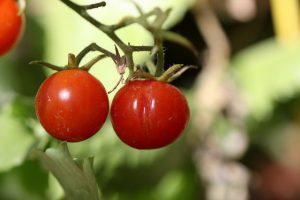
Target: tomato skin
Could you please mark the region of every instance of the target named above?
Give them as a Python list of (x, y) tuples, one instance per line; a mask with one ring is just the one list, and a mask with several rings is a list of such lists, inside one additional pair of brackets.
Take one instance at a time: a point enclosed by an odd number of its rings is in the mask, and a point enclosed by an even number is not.
[(16, 0), (0, 0), (0, 56), (8, 52), (17, 42), (21, 36), (23, 31), (24, 22), (24, 18), (23, 16), (19, 14), (19, 9), (18, 4)]
[(103, 125), (107, 117), (109, 109), (108, 97), (104, 87), (97, 79), (87, 72), (79, 69), (72, 69), (70, 70), (63, 70), (52, 75), (41, 84), (36, 96), (36, 103), (35, 105), (37, 116), (45, 130), (52, 136), (59, 140), (71, 142), (78, 142), (87, 139), (95, 134)]
[(165, 146), (176, 140), (185, 128), (189, 118), (189, 109), (185, 98), (177, 88), (167, 83), (150, 80), (135, 80), (129, 82), (116, 93), (111, 106), (111, 119), (113, 127), (117, 135), (123, 142), (132, 147), (138, 149), (153, 149)]

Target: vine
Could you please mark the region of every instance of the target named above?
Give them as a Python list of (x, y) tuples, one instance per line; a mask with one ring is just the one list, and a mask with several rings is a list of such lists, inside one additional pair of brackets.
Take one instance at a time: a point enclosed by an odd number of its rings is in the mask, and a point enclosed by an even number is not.
[[(163, 44), (164, 40), (175, 42), (191, 50), (195, 56), (198, 56), (198, 52), (192, 43), (187, 39), (176, 33), (162, 29), (172, 9), (168, 9), (164, 11), (159, 8), (155, 8), (146, 13), (136, 4), (134, 4), (139, 13), (138, 17), (124, 17), (119, 23), (111, 25), (107, 25), (97, 20), (88, 13), (89, 10), (102, 8), (107, 4), (104, 1), (87, 5), (80, 5), (68, 0), (59, 0), (64, 4), (109, 37), (115, 44), (115, 52), (111, 52), (95, 43), (91, 43), (81, 50), (77, 55), (69, 54), (68, 64), (65, 66), (58, 66), (42, 61), (34, 61), (30, 64), (40, 64), (57, 71), (68, 69), (79, 68), (87, 71), (97, 62), (105, 58), (109, 58), (113, 60), (117, 68), (120, 78), (116, 85), (109, 93), (116, 89), (119, 84), (124, 80), (124, 74), (127, 67), (129, 71), (129, 75), (127, 80), (136, 79), (150, 79), (168, 82), (172, 81), (179, 76), (185, 71), (190, 68), (195, 68), (195, 66), (185, 66), (181, 64), (176, 64), (170, 67), (165, 71), (164, 52)], [(92, 160), (74, 160), (68, 151), (67, 144), (63, 143), (59, 148), (48, 148), (45, 152), (38, 150), (34, 151), (34, 155), (39, 158), (46, 167), (57, 179), (65, 191), (67, 199), (91, 199), (100, 200), (100, 195), (96, 180), (92, 172)], [(151, 34), (154, 42), (154, 46), (138, 46), (125, 43), (116, 33), (116, 31), (132, 24), (138, 24)], [(151, 60), (147, 61), (144, 67), (134, 64), (133, 53), (142, 51), (150, 53), (155, 63)], [(92, 51), (96, 51), (101, 53), (82, 66), (81, 64), (83, 58)], [(123, 55), (119, 54), (119, 49), (122, 51)], [(150, 16), (152, 20), (149, 20)]]
[[(94, 63), (106, 57), (112, 58), (117, 67), (118, 71), (121, 76), (120, 80), (123, 79), (123, 75), (125, 68), (129, 68), (129, 78), (133, 77), (133, 74), (137, 75), (136, 70), (141, 70), (139, 66), (135, 65), (133, 58), (133, 53), (145, 51), (150, 52), (152, 56), (156, 60), (156, 64), (153, 64), (152, 61), (148, 61), (146, 65), (147, 71), (152, 72), (155, 77), (163, 76), (164, 77), (169, 75), (163, 73), (170, 73), (165, 71), (164, 66), (164, 56), (163, 41), (166, 40), (177, 43), (191, 50), (195, 56), (198, 56), (198, 52), (194, 46), (189, 40), (174, 32), (168, 31), (163, 29), (163, 25), (166, 21), (171, 11), (171, 8), (164, 11), (157, 7), (146, 13), (136, 4), (134, 4), (140, 15), (137, 17), (124, 17), (119, 23), (111, 25), (107, 25), (97, 20), (88, 13), (89, 10), (96, 9), (106, 6), (106, 2), (102, 1), (97, 3), (86, 5), (80, 5), (68, 0), (59, 0), (64, 4), (109, 37), (114, 42), (116, 46), (114, 53), (107, 50), (94, 43), (92, 43), (85, 47), (76, 57), (76, 63), (79, 65), (84, 57), (91, 51), (97, 51), (103, 53), (90, 61)], [(135, 23), (146, 29), (153, 37), (154, 41), (154, 46), (142, 46), (131, 45), (130, 43), (126, 44), (116, 33), (117, 30), (126, 27)], [(65, 69), (43, 61), (34, 61), (30, 64), (41, 64), (45, 66), (58, 71), (63, 69)], [(178, 65), (169, 67), (173, 68), (172, 73), (178, 70)], [(121, 57), (117, 49), (120, 48), (124, 54)], [(179, 65), (186, 70), (192, 66), (187, 66)], [(154, 20), (150, 22), (149, 18), (154, 16)], [(89, 69), (87, 66), (82, 69)], [(157, 78), (160, 80), (165, 80), (162, 78)], [(178, 75), (173, 76), (178, 78)], [(148, 73), (146, 72), (142, 74)]]

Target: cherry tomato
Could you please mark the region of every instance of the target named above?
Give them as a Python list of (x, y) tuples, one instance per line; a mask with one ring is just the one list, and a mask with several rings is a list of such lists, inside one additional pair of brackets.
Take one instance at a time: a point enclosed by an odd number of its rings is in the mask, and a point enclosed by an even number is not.
[(150, 80), (135, 80), (129, 82), (118, 91), (113, 100), (111, 108), (111, 119), (114, 130), (120, 139), (129, 146), (139, 149), (151, 149), (163, 147), (173, 142), (183, 132), (189, 118), (189, 109), (185, 98), (181, 92), (175, 87), (167, 83)]
[(15, 45), (22, 34), (23, 30), (24, 23), (23, 16), (19, 14), (19, 9), (18, 4), (16, 0), (0, 0), (0, 56), (6, 53)]
[(84, 140), (94, 135), (101, 128), (107, 117), (109, 108), (108, 97), (104, 87), (97, 79), (87, 72), (79, 69), (62, 70), (54, 74), (44, 81), (40, 87), (36, 96), (36, 110), (37, 116), (45, 130), (52, 136), (62, 141), (75, 142)]

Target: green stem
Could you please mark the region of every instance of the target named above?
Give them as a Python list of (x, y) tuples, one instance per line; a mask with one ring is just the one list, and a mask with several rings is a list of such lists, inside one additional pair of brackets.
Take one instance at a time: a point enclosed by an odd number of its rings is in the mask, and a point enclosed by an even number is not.
[(153, 46), (134, 46), (130, 45), (131, 50), (134, 51), (149, 51), (150, 52), (153, 48)]
[(85, 55), (92, 51), (98, 51), (104, 54), (108, 57), (113, 58), (111, 59), (116, 59), (116, 55), (109, 51), (99, 46), (95, 43), (92, 43), (90, 44), (81, 51), (76, 57), (77, 64), (79, 65)]
[(156, 16), (158, 16), (161, 11), (159, 8), (154, 8), (153, 10), (148, 13), (146, 13), (136, 18), (134, 17), (127, 17), (122, 20), (117, 24), (115, 25), (111, 25), (111, 30), (115, 31), (122, 28), (126, 26), (133, 25), (131, 24), (137, 23), (142, 25), (145, 21), (148, 18), (155, 15)]
[(131, 52), (132, 53), (126, 52), (128, 53), (125, 53), (126, 58), (127, 66), (129, 70), (129, 73), (130, 75), (134, 73), (135, 70), (134, 69), (133, 53)]
[(98, 56), (91, 60), (80, 68), (87, 71), (88, 71), (92, 68), (91, 67), (99, 61), (102, 60), (102, 59), (107, 57), (108, 56), (101, 54), (103, 55), (98, 55)]
[(84, 6), (81, 6), (86, 10), (93, 9), (106, 6), (106, 2), (101, 2), (97, 3)]
[(181, 35), (174, 32), (168, 31), (162, 31), (161, 34), (163, 39), (171, 42), (176, 43), (188, 49), (197, 57), (199, 56), (199, 54), (196, 48), (192, 42), (186, 38)]
[[(72, 2), (73, 1), (67, 0), (61, 0), (63, 3), (69, 7), (78, 14), (89, 22), (104, 33), (111, 39), (124, 51), (126, 51), (128, 48), (126, 44), (115, 34), (114, 30), (111, 29), (110, 26), (105, 25), (101, 23), (88, 14), (87, 9), (88, 7), (89, 9), (89, 5), (85, 6), (82, 6)], [(103, 3), (104, 5), (106, 4), (104, 3)]]
[[(157, 68), (154, 76), (160, 76), (164, 71), (164, 52), (162, 44), (164, 38), (174, 41), (179, 40), (178, 44), (179, 43), (193, 50), (193, 52), (196, 52), (194, 46), (186, 39), (179, 35), (173, 34), (169, 32), (162, 31), (162, 25), (166, 20), (171, 10), (169, 8), (165, 13), (159, 8), (155, 8), (151, 11), (147, 13), (143, 13), (142, 9), (135, 4), (140, 14), (140, 17), (128, 17), (124, 18), (121, 22), (116, 25), (106, 25), (98, 21), (88, 14), (87, 10), (96, 8), (107, 5), (103, 2), (89, 5), (79, 5), (75, 3), (70, 0), (59, 0), (66, 5), (97, 28), (108, 36), (123, 52), (125, 54), (127, 66), (131, 75), (135, 71), (135, 67), (133, 57), (133, 52), (138, 51), (153, 51), (153, 47), (149, 46), (131, 46), (130, 44), (126, 44), (117, 36), (115, 32), (119, 29), (132, 24), (137, 23), (141, 25), (153, 35), (155, 42), (157, 61)], [(99, 46), (94, 43), (92, 43), (84, 49), (76, 56), (77, 64), (79, 64), (83, 58), (88, 52), (93, 51), (99, 51), (110, 57), (114, 60), (116, 60), (116, 55), (106, 50)], [(149, 23), (148, 18), (152, 16), (156, 16), (154, 22)]]
[(171, 11), (171, 9), (168, 9), (164, 12), (160, 11), (162, 12), (157, 16), (152, 25), (152, 27), (153, 27), (157, 30), (161, 30), (162, 26), (167, 19)]
[(156, 66), (157, 66), (155, 74), (156, 77), (157, 75), (157, 77), (161, 75), (164, 71), (164, 54), (163, 50), (162, 41), (158, 36), (155, 41), (155, 43), (157, 47), (157, 61)]
[(82, 6), (75, 3), (69, 0), (61, 0), (61, 2), (68, 6), (70, 8), (85, 19), (102, 31), (105, 33), (108, 33), (109, 31), (108, 27), (105, 25), (96, 20), (87, 13), (87, 11), (86, 11), (89, 6), (90, 5), (84, 6)]
[[(102, 6), (105, 6), (105, 2), (102, 2), (95, 4), (83, 6), (77, 4), (69, 0), (60, 0), (62, 2), (74, 11), (93, 25), (104, 33), (119, 46), (126, 56), (128, 67), (131, 74), (134, 72), (133, 52), (136, 51), (151, 51), (152, 47), (146, 46), (133, 46), (127, 45), (116, 35), (115, 31), (120, 28), (136, 22), (140, 22), (146, 19), (159, 11), (155, 9), (147, 15), (143, 15), (137, 18), (133, 18), (125, 23), (120, 23), (116, 26), (109, 26), (101, 23), (88, 14), (87, 10)], [(115, 55), (108, 51), (100, 47), (93, 43), (87, 47), (81, 52), (77, 55), (77, 62), (80, 63), (83, 57), (90, 51), (97, 50), (114, 59)], [(127, 20), (123, 21), (124, 22)]]

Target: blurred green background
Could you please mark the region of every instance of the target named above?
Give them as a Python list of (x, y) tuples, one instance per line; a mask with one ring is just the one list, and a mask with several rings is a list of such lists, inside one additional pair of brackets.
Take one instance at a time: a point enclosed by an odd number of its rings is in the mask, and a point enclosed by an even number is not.
[[(228, 72), (245, 99), (248, 109), (248, 115), (245, 121), (249, 146), (246, 153), (238, 160), (262, 181), (259, 189), (253, 189), (250, 182), (249, 189), (250, 199), (272, 199), (274, 187), (271, 182), (280, 180), (296, 190), (285, 192), (277, 200), (299, 199), (300, 179), (300, 156), (298, 156), (300, 149), (300, 48), (297, 42), (287, 48), (275, 40), (269, 1), (254, 1), (256, 8), (256, 14), (245, 22), (223, 13), (225, 8), (216, 9), (223, 28), (228, 36), (232, 50)], [(68, 53), (77, 53), (90, 43), (95, 42), (101, 46), (113, 51), (113, 43), (91, 25), (57, 0), (29, 0), (26, 11), (26, 28), (22, 39), (15, 49), (8, 54), (0, 58), (0, 200), (53, 200), (62, 198), (63, 192), (54, 178), (45, 171), (38, 161), (30, 156), (31, 150), (35, 148), (43, 149), (50, 145), (58, 145), (45, 132), (36, 119), (34, 107), (34, 96), (42, 81), (53, 72), (42, 67), (28, 65), (31, 60), (43, 60), (58, 65), (66, 65)], [(109, 119), (97, 135), (86, 141), (69, 145), (73, 157), (95, 156), (95, 174), (104, 199), (119, 200), (184, 200), (205, 199), (206, 184), (199, 175), (195, 162), (193, 141), (197, 131), (193, 124), (193, 118), (196, 113), (195, 90), (194, 85), (198, 75), (201, 74), (202, 62), (200, 62), (200, 70), (187, 72), (173, 83), (182, 88), (190, 104), (191, 120), (184, 134), (173, 144), (160, 150), (142, 151), (132, 149), (120, 142), (114, 133)], [(205, 59), (205, 42), (198, 30), (191, 11), (195, 0), (169, 0), (153, 1), (136, 1), (147, 11), (156, 6), (163, 8), (173, 7), (173, 11), (165, 27), (184, 35), (192, 41)], [(106, 23), (115, 23), (127, 15), (138, 15), (131, 2), (120, 0), (109, 0), (106, 7), (94, 10), (92, 16)], [(199, 65), (198, 60), (187, 50), (177, 45), (165, 43), (166, 66), (178, 63)], [(112, 61), (107, 59), (93, 67), (91, 73), (100, 79), (107, 90), (112, 89), (119, 77)], [(134, 45), (151, 45), (153, 42), (150, 35), (142, 28), (135, 24), (118, 32), (122, 39)], [(136, 53), (135, 62), (143, 64), (150, 56), (146, 53)], [(216, 123), (219, 133), (226, 132), (227, 127)], [(282, 167), (282, 163), (290, 163), (293, 169)], [(262, 190), (269, 192), (269, 196), (260, 195)], [(96, 2), (80, 0), (75, 2), (82, 3)], [(278, 178), (278, 174), (289, 174)], [(109, 95), (111, 100), (114, 94)], [(290, 176), (294, 177), (292, 183)]]

